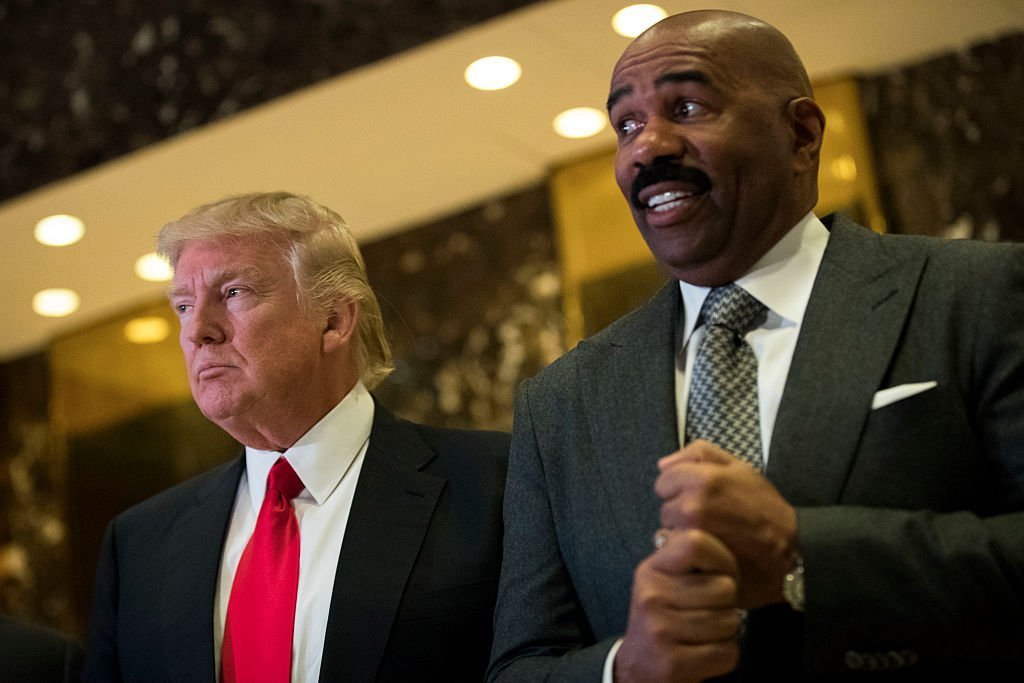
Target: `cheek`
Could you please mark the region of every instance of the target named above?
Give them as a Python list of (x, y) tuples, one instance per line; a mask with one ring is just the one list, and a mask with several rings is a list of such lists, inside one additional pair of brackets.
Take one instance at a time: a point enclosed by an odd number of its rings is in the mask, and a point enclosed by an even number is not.
[(614, 174), (616, 182), (622, 193), (628, 199), (630, 195), (631, 189), (632, 178), (629, 172), (629, 164), (622, 160), (617, 156), (615, 160), (614, 169)]

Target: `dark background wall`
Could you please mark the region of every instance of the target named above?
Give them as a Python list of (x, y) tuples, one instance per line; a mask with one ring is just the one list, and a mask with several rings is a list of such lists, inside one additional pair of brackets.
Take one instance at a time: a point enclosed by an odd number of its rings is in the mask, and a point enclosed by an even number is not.
[(0, 0), (0, 187), (0, 201), (330, 77), (414, 47), (528, 4), (531, 0), (245, 0)]
[(952, 53), (862, 80), (861, 91), (879, 179), (879, 187), (890, 231), (988, 239), (1024, 241), (1024, 106), (1024, 34), (1018, 33), (956, 53)]
[(385, 404), (409, 419), (442, 426), (511, 429), (514, 389), (523, 378), (531, 376), (564, 352), (564, 323), (561, 306), (561, 280), (546, 187), (538, 186), (364, 247), (371, 284), (379, 295), (396, 358), (396, 370), (376, 392)]

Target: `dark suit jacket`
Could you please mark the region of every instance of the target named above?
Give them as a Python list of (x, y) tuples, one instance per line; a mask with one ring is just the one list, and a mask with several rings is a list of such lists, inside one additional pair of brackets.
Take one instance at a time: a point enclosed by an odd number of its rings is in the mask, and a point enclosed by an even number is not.
[(5, 615), (0, 615), (0, 683), (72, 683), (78, 681), (82, 662), (82, 648), (75, 640), (58, 632), (20, 622)]
[[(339, 560), (326, 633), (320, 681), (481, 680), (486, 664), (491, 638), (491, 623), (501, 556), (501, 502), (507, 460), (508, 434), (437, 429), (399, 420), (377, 403), (368, 449), (357, 485)], [(240, 459), (167, 491), (116, 517), (107, 529), (99, 566), (84, 681), (215, 683), (213, 627), (214, 600), (222, 548), (244, 460)]]
[[(847, 676), (900, 680), (965, 673), (963, 680), (1024, 680), (1024, 405), (1024, 247), (879, 235), (840, 217), (830, 221), (830, 238), (805, 315), (774, 428), (766, 475), (796, 509), (806, 569), (806, 613), (775, 606), (750, 613), (739, 674), (743, 680), (831, 680)], [(491, 679), (599, 681), (608, 647), (625, 631), (634, 568), (649, 553), (661, 503), (653, 493), (658, 458), (678, 449), (673, 373), (680, 294), (674, 281), (649, 303), (579, 346), (524, 386), (518, 397), (506, 499), (505, 557), (496, 615)], [(936, 388), (872, 411), (873, 394), (885, 388), (931, 380)]]

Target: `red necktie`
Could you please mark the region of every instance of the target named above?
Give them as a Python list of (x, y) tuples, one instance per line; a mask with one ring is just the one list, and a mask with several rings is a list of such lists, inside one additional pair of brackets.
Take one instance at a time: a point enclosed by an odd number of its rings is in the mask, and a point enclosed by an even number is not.
[(224, 683), (289, 683), (291, 670), (291, 656), (299, 567), (300, 546), (299, 529), (290, 501), (305, 488), (288, 462), (280, 457), (270, 470), (265, 497), (257, 519), (255, 529), (239, 561), (230, 594), (222, 651), (222, 679)]

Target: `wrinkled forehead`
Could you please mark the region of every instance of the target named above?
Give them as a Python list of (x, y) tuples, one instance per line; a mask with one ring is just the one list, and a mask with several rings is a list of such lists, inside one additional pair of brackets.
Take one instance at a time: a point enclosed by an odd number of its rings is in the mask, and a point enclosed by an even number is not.
[(626, 49), (614, 67), (610, 87), (610, 103), (617, 93), (656, 83), (672, 72), (695, 74), (708, 85), (721, 91), (749, 93), (786, 84), (795, 77), (787, 71), (802, 69), (797, 60), (784, 58), (785, 38), (763, 25), (715, 20), (689, 25), (670, 24), (666, 26), (657, 25), (636, 39)]
[(740, 79), (740, 74), (731, 68), (731, 61), (727, 53), (715, 45), (710, 45), (676, 39), (670, 40), (635, 42), (623, 53), (613, 70), (609, 91), (609, 106), (622, 97), (642, 88), (656, 85), (671, 79), (672, 74), (686, 74), (686, 79), (699, 81), (711, 87), (721, 89), (735, 85)]

